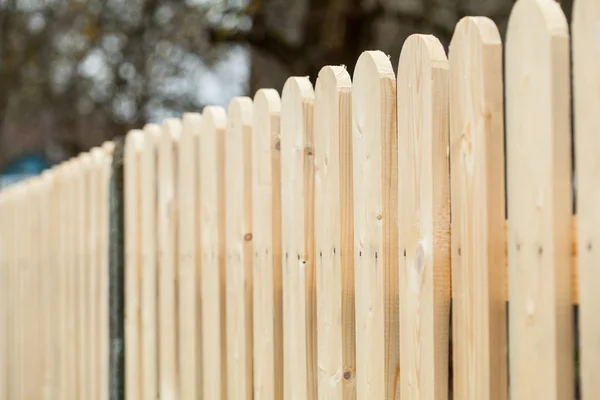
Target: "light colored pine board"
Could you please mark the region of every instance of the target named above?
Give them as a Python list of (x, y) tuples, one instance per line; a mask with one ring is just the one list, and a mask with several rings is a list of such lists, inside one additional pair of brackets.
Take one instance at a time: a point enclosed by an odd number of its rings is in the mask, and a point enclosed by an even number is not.
[(504, 134), (503, 119), (502, 44), (499, 32), (493, 21), (484, 17), (465, 17), (457, 24), (449, 50), (451, 192), (452, 242), (451, 256), (452, 260), (453, 329), (452, 336), (454, 397), (467, 400), (507, 400), (507, 354), (505, 289), (507, 279), (502, 267), (506, 265), (505, 248)]
[(597, 267), (600, 263), (600, 253), (596, 248), (600, 243), (600, 213), (598, 207), (600, 203), (600, 183), (597, 178), (600, 167), (600, 135), (600, 116), (598, 112), (600, 104), (600, 93), (597, 88), (600, 84), (600, 72), (598, 68), (600, 61), (600, 49), (598, 45), (598, 27), (600, 23), (600, 0), (578, 0), (574, 3), (572, 29), (573, 57), (573, 71), (575, 146), (575, 167), (577, 179), (577, 201), (579, 253), (578, 265), (580, 277), (579, 283), (580, 307), (579, 315), (580, 331), (580, 372), (583, 398), (588, 399), (600, 398), (600, 319), (597, 314), (597, 308), (600, 303), (600, 272)]
[(315, 198), (314, 221), (316, 276), (318, 387), (318, 398), (337, 400), (355, 399), (356, 392), (355, 383), (356, 356), (355, 345), (353, 226), (352, 144), (352, 83), (346, 68), (341, 66), (325, 66), (319, 73), (315, 86), (314, 115)]
[(101, 217), (100, 212), (101, 208), (100, 204), (101, 200), (100, 185), (100, 170), (103, 158), (103, 151), (98, 147), (91, 149), (92, 164), (89, 179), (90, 183), (89, 192), (90, 199), (89, 203), (90, 217), (90, 251), (89, 249), (90, 277), (88, 287), (90, 299), (89, 312), (90, 322), (89, 320), (90, 340), (92, 346), (89, 350), (90, 366), (90, 399), (99, 400), (99, 387), (100, 383), (99, 379), (100, 369), (99, 362), (100, 358), (99, 341), (100, 340), (99, 311), (100, 306), (99, 302), (100, 284), (99, 286), (100, 252), (100, 239), (99, 230)]
[(199, 200), (200, 240), (202, 311), (202, 333), (203, 397), (209, 399), (226, 399), (226, 387), (225, 298), (225, 194), (225, 133), (227, 121), (225, 110), (221, 107), (208, 106), (203, 110), (202, 121), (202, 131), (198, 142), (199, 165)]
[(0, 308), (1, 306), (0, 322), (0, 397), (4, 398), (8, 398), (8, 370), (10, 366), (8, 358), (8, 347), (10, 343), (8, 338), (9, 314), (9, 299), (10, 276), (8, 271), (9, 265), (8, 259), (10, 250), (8, 246), (9, 244), (9, 203), (6, 188), (0, 192)]
[(177, 352), (177, 330), (176, 289), (177, 263), (176, 220), (177, 216), (176, 173), (178, 146), (182, 128), (179, 119), (167, 119), (162, 126), (162, 134), (158, 142), (157, 178), (158, 186), (157, 190), (158, 276), (159, 354), (159, 390), (161, 399), (178, 399)]
[(65, 162), (61, 170), (60, 199), (60, 220), (59, 229), (61, 253), (60, 255), (59, 288), (61, 299), (61, 342), (60, 346), (61, 356), (61, 398), (68, 400), (72, 399), (72, 395), (70, 388), (69, 375), (71, 371), (69, 352), (69, 348), (71, 343), (69, 333), (69, 302), (70, 298), (69, 273), (68, 275), (70, 265), (69, 258), (69, 252), (70, 248), (69, 244), (71, 239), (69, 230), (70, 220), (69, 210), (71, 206), (69, 197), (70, 191), (70, 167), (68, 162)]
[(43, 388), (42, 399), (51, 399), (54, 392), (54, 370), (56, 365), (54, 357), (54, 328), (56, 316), (54, 305), (56, 297), (54, 286), (55, 272), (55, 263), (54, 259), (55, 255), (54, 236), (53, 232), (54, 226), (52, 225), (55, 211), (53, 198), (55, 181), (55, 174), (54, 170), (47, 170), (42, 173), (42, 197), (40, 207), (40, 222), (41, 242), (40, 255), (41, 303), (43, 344), (44, 359), (43, 368)]
[(252, 132), (252, 210), (253, 232), (253, 323), (254, 375), (254, 400), (283, 399), (283, 350), (281, 258), (281, 200), (280, 193), (281, 179), (279, 146), (281, 100), (275, 89), (260, 89), (254, 97)]
[(124, 238), (125, 246), (125, 269), (124, 273), (125, 285), (125, 381), (125, 395), (128, 400), (141, 400), (141, 373), (142, 369), (141, 356), (141, 340), (140, 289), (141, 267), (142, 261), (140, 256), (141, 250), (141, 225), (142, 221), (141, 214), (141, 154), (144, 144), (144, 132), (139, 130), (132, 130), (127, 135), (125, 144), (124, 165), (124, 195), (125, 219), (124, 224), (125, 234)]
[(400, 391), (399, 382), (399, 336), (397, 227), (398, 195), (396, 117), (396, 82), (390, 59), (381, 51), (368, 51), (361, 54), (355, 67), (352, 103), (352, 131), (354, 194), (354, 256), (355, 264), (357, 398), (398, 399)]
[(201, 372), (199, 363), (200, 351), (200, 315), (199, 302), (200, 298), (199, 283), (199, 271), (200, 263), (197, 245), (199, 239), (198, 234), (198, 170), (199, 159), (198, 148), (198, 138), (201, 128), (201, 114), (189, 113), (183, 115), (182, 124), (182, 132), (179, 143), (177, 174), (178, 228), (178, 284), (179, 342), (180, 400), (195, 399), (200, 397), (199, 376)]
[(60, 216), (59, 209), (60, 179), (60, 175), (56, 166), (50, 171), (51, 179), (51, 184), (48, 203), (49, 215), (49, 222), (48, 233), (50, 240), (48, 244), (49, 248), (49, 260), (46, 265), (48, 269), (47, 281), (49, 286), (49, 304), (50, 310), (49, 319), (51, 326), (49, 330), (51, 343), (51, 363), (49, 371), (50, 377), (50, 382), (49, 389), (50, 399), (58, 398), (60, 387), (60, 311), (59, 306), (60, 302), (59, 281), (59, 267), (60, 263), (59, 254), (60, 242), (58, 221)]
[(141, 233), (142, 263), (141, 296), (142, 350), (142, 398), (147, 399), (154, 399), (159, 398), (158, 331), (158, 283), (157, 279), (158, 273), (157, 265), (158, 255), (156, 250), (157, 242), (156, 230), (158, 226), (156, 210), (158, 193), (157, 148), (161, 134), (161, 126), (154, 124), (146, 124), (144, 128), (144, 144), (141, 155), (140, 189), (141, 193)]
[(109, 232), (110, 228), (109, 203), (109, 189), (111, 172), (112, 156), (114, 146), (114, 142), (104, 142), (101, 147), (104, 154), (100, 170), (100, 221), (98, 231), (100, 238), (100, 249), (99, 253), (100, 259), (100, 275), (99, 279), (100, 289), (100, 327), (99, 331), (100, 335), (99, 347), (100, 353), (99, 391), (100, 399), (104, 400), (109, 398), (109, 392), (110, 350), (109, 285)]
[(313, 121), (314, 90), (308, 77), (289, 77), (283, 87), (281, 103), (281, 190), (282, 252), (283, 320), (284, 398), (315, 399), (317, 370), (316, 357), (316, 285), (314, 255), (314, 202)]
[(450, 193), (448, 149), (449, 144), (448, 109), (448, 63), (443, 47), (436, 37), (429, 35), (411, 35), (404, 43), (399, 59), (397, 100), (398, 120), (399, 221), (400, 283), (400, 324), (402, 331), (400, 342), (400, 378), (401, 394), (402, 398), (448, 399), (448, 353), (450, 298)]
[(574, 391), (571, 285), (571, 165), (569, 63), (569, 39), (566, 19), (558, 3), (551, 0), (518, 0), (514, 7), (509, 22), (506, 43), (506, 81), (507, 179), (509, 231), (508, 245), (509, 267), (509, 344), (510, 398), (514, 400), (529, 399), (572, 399)]
[(15, 390), (15, 375), (16, 371), (15, 364), (15, 327), (16, 305), (16, 241), (17, 237), (16, 222), (16, 187), (7, 188), (7, 210), (8, 218), (7, 225), (10, 232), (9, 238), (7, 245), (9, 249), (8, 254), (8, 282), (9, 280), (8, 293), (9, 298), (8, 307), (8, 329), (7, 333), (9, 344), (7, 357), (8, 361), (7, 380), (7, 398), (12, 399), (16, 395)]
[(73, 340), (72, 344), (74, 355), (72, 375), (74, 382), (74, 396), (78, 399), (82, 397), (83, 369), (81, 364), (82, 348), (82, 344), (80, 328), (82, 315), (80, 309), (82, 302), (81, 296), (82, 292), (80, 284), (81, 282), (81, 250), (83, 239), (82, 233), (83, 229), (81, 216), (83, 203), (82, 194), (83, 179), (81, 158), (78, 156), (73, 159), (72, 196), (73, 205), (71, 210), (72, 216), (72, 283), (73, 297), (71, 310), (72, 314), (73, 332)]
[(230, 101), (228, 111), (228, 120), (225, 144), (226, 164), (225, 179), (227, 183), (225, 191), (226, 217), (226, 317), (227, 377), (227, 392), (229, 400), (251, 400), (253, 383), (252, 317), (252, 179), (252, 100), (247, 97), (236, 97)]

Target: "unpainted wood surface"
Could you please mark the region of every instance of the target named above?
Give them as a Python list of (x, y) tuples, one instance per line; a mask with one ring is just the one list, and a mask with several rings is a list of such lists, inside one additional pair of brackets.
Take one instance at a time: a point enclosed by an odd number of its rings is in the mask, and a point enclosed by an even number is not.
[(224, 192), (225, 188), (224, 169), (225, 156), (224, 149), (226, 124), (227, 120), (225, 111), (222, 107), (210, 106), (203, 110), (202, 121), (202, 130), (199, 140), (198, 154), (200, 158), (199, 181), (199, 206), (200, 232), (202, 317), (203, 397), (209, 399), (226, 399), (226, 392), (225, 293), (225, 230), (225, 203)]
[(600, 264), (600, 254), (597, 248), (600, 243), (600, 207), (600, 182), (598, 178), (600, 169), (600, 116), (598, 112), (600, 104), (600, 72), (598, 68), (600, 64), (600, 48), (598, 44), (598, 28), (600, 24), (600, 0), (577, 0), (574, 5), (572, 26), (574, 111), (575, 115), (575, 166), (577, 177), (577, 200), (579, 253), (578, 264), (579, 275), (580, 333), (580, 372), (583, 398), (588, 399), (600, 398), (600, 321), (597, 310), (600, 300), (600, 272), (597, 268)]
[(315, 87), (314, 124), (315, 190), (315, 257), (317, 304), (318, 397), (339, 400), (356, 399), (356, 354), (354, 302), (353, 212), (352, 147), (352, 83), (346, 68), (339, 66), (325, 66), (319, 73)]
[(202, 118), (200, 114), (194, 113), (183, 114), (182, 123), (182, 131), (180, 139), (177, 163), (177, 200), (178, 204), (177, 223), (177, 247), (178, 266), (177, 287), (179, 358), (179, 376), (180, 400), (194, 400), (200, 397), (201, 352), (200, 309), (200, 278), (199, 237), (198, 213), (199, 201), (198, 181), (199, 165), (198, 138), (201, 133)]
[(283, 334), (282, 330), (281, 221), (281, 205), (280, 188), (281, 184), (280, 165), (280, 116), (281, 102), (278, 92), (272, 89), (260, 89), (254, 97), (252, 133), (252, 210), (253, 230), (253, 308), (254, 394), (255, 400), (274, 400), (283, 398)]
[(252, 100), (247, 97), (236, 97), (229, 103), (227, 129), (225, 141), (226, 164), (225, 177), (227, 184), (225, 190), (226, 218), (226, 275), (227, 279), (226, 296), (226, 312), (227, 382), (228, 400), (250, 400), (254, 397), (252, 391), (253, 385), (252, 294), (253, 290), (252, 273), (252, 109)]
[(402, 329), (400, 340), (400, 376), (401, 396), (405, 398), (428, 399), (446, 399), (448, 395), (448, 355), (450, 298), (450, 221), (448, 151), (449, 142), (448, 113), (448, 64), (443, 47), (436, 37), (429, 35), (412, 35), (405, 41), (400, 55), (398, 71), (398, 144), (399, 196), (400, 306), (400, 325)]
[(158, 145), (162, 132), (160, 126), (155, 124), (146, 124), (144, 128), (144, 144), (141, 155), (141, 214), (142, 220), (141, 241), (142, 253), (141, 304), (142, 342), (142, 393), (144, 399), (154, 399), (159, 397), (158, 352), (158, 292), (157, 269), (158, 255), (156, 250), (157, 242), (156, 232), (158, 225), (156, 209), (157, 205), (157, 197), (158, 165), (157, 161)]
[(454, 397), (467, 400), (505, 400), (507, 396), (507, 359), (505, 287), (507, 278), (503, 267), (506, 263), (505, 250), (504, 134), (503, 123), (502, 42), (497, 28), (492, 20), (484, 17), (465, 17), (457, 25), (450, 46), (449, 58), (450, 76), (450, 132), (452, 239), (452, 267), (453, 327), (452, 340)]
[(396, 82), (390, 59), (381, 51), (369, 51), (362, 53), (356, 64), (353, 81), (352, 118), (354, 200), (354, 245), (356, 312), (356, 380), (358, 398), (386, 399), (399, 399), (400, 394), (399, 379), (398, 264), (397, 244), (398, 240), (398, 184), (396, 118)]
[(125, 363), (126, 399), (141, 400), (141, 339), (140, 293), (141, 261), (140, 253), (141, 247), (140, 239), (141, 233), (141, 195), (140, 191), (141, 153), (144, 143), (144, 131), (131, 130), (126, 137), (124, 166), (125, 182), (124, 196), (125, 208), (125, 294)]
[(289, 77), (286, 82), (282, 92), (281, 109), (281, 168), (282, 236), (283, 329), (284, 341), (284, 399), (316, 399), (316, 388), (317, 365), (316, 354), (316, 302), (314, 250), (314, 170), (312, 141), (314, 90), (308, 77)]
[(506, 42), (506, 92), (507, 178), (509, 234), (508, 241), (509, 276), (509, 338), (510, 398), (514, 400), (529, 399), (572, 399), (574, 394), (572, 306), (571, 300), (571, 163), (569, 67), (569, 37), (566, 19), (558, 3), (551, 0), (519, 0), (514, 6), (509, 23)]
[(162, 125), (162, 134), (158, 143), (157, 176), (158, 180), (157, 197), (157, 219), (158, 279), (159, 351), (159, 387), (160, 399), (179, 399), (177, 366), (178, 366), (176, 290), (177, 264), (177, 239), (176, 235), (177, 205), (176, 170), (179, 140), (181, 133), (181, 122), (176, 119), (167, 119)]

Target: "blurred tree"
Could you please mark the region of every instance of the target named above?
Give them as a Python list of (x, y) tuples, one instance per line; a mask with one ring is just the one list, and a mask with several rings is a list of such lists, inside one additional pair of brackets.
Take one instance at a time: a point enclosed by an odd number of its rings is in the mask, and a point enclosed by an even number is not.
[[(484, 15), (493, 18), (503, 34), (514, 0), (0, 0), (0, 167), (20, 154), (43, 150), (50, 162), (60, 161), (135, 127), (186, 111), (197, 111), (207, 104), (226, 104), (230, 97), (241, 94), (253, 94), (260, 86), (281, 89), (286, 78), (291, 75), (309, 75), (313, 81), (321, 67), (328, 64), (346, 64), (351, 72), (360, 52), (369, 49), (379, 49), (389, 54), (395, 66), (404, 38), (413, 33), (433, 33), (447, 46), (456, 22), (464, 15)], [(570, 14), (572, 0), (562, 1), (565, 11)]]

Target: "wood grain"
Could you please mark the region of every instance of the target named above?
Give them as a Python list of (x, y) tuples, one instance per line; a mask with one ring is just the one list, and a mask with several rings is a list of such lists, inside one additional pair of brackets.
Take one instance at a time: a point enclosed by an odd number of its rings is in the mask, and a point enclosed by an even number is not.
[(574, 391), (571, 273), (571, 163), (569, 69), (569, 39), (566, 19), (558, 3), (551, 0), (518, 0), (514, 7), (509, 22), (506, 44), (507, 178), (509, 233), (508, 244), (509, 266), (509, 332), (510, 396), (512, 400), (531, 399), (572, 399)]
[(180, 400), (194, 400), (200, 397), (201, 352), (200, 307), (200, 263), (198, 243), (199, 239), (198, 209), (199, 205), (198, 175), (199, 167), (198, 137), (202, 128), (202, 118), (200, 114), (194, 113), (185, 113), (182, 119), (182, 131), (179, 143), (179, 148), (177, 162), (177, 200), (178, 204), (177, 223), (177, 244), (178, 270), (177, 283), (179, 356), (179, 376)]
[(572, 28), (575, 130), (575, 166), (577, 177), (577, 200), (579, 251), (578, 267), (581, 278), (578, 283), (580, 299), (580, 343), (581, 355), (580, 372), (583, 398), (587, 399), (600, 398), (600, 320), (597, 315), (597, 307), (600, 302), (600, 272), (598, 268), (600, 261), (600, 254), (595, 247), (600, 243), (600, 214), (597, 207), (600, 202), (600, 186), (597, 173), (600, 169), (600, 136), (600, 116), (597, 111), (600, 104), (600, 94), (598, 90), (600, 83), (600, 74), (598, 67), (600, 60), (600, 49), (598, 45), (598, 27), (600, 23), (600, 2), (596, 0), (579, 0), (574, 3)]
[(493, 21), (484, 17), (465, 17), (457, 25), (450, 46), (449, 62), (450, 72), (450, 131), (452, 242), (452, 267), (453, 327), (452, 338), (454, 397), (467, 400), (503, 400), (507, 398), (507, 358), (505, 289), (507, 278), (502, 269), (506, 262), (505, 251), (504, 129), (503, 123), (502, 45), (499, 32)]
[(317, 375), (316, 352), (316, 302), (314, 250), (314, 203), (313, 120), (314, 89), (308, 77), (289, 77), (286, 82), (282, 91), (281, 112), (281, 152), (282, 258), (284, 361), (284, 399), (316, 399), (316, 379)]
[(203, 398), (208, 399), (226, 399), (226, 394), (225, 292), (225, 188), (225, 133), (227, 121), (225, 110), (221, 107), (209, 106), (204, 109), (202, 117), (203, 125), (199, 141), (198, 153), (200, 158), (199, 187), (200, 237), (202, 316)]
[(142, 369), (141, 356), (141, 339), (140, 289), (141, 267), (142, 261), (140, 256), (141, 244), (141, 193), (140, 189), (141, 161), (141, 154), (144, 144), (144, 132), (139, 130), (132, 130), (127, 134), (125, 146), (124, 175), (125, 183), (124, 195), (125, 209), (125, 270), (124, 274), (125, 278), (125, 363), (126, 399), (141, 400), (141, 373)]
[(402, 329), (400, 341), (400, 378), (401, 394), (403, 398), (427, 399), (448, 399), (448, 355), (450, 295), (450, 221), (448, 153), (448, 64), (444, 50), (438, 39), (430, 35), (411, 35), (404, 43), (399, 59), (397, 100), (398, 112), (399, 228), (400, 274), (400, 325)]
[(283, 349), (282, 316), (282, 285), (281, 266), (282, 262), (281, 239), (281, 205), (280, 188), (281, 184), (279, 144), (281, 103), (279, 95), (274, 89), (260, 89), (254, 98), (252, 132), (252, 209), (253, 231), (253, 325), (254, 373), (254, 400), (275, 400), (283, 398)]
[(252, 269), (252, 113), (253, 106), (252, 100), (247, 97), (236, 97), (229, 102), (228, 119), (225, 145), (226, 161), (225, 179), (227, 183), (225, 191), (226, 217), (226, 275), (227, 279), (226, 304), (227, 331), (226, 335), (227, 359), (227, 392), (229, 400), (251, 400), (253, 396), (253, 365), (252, 298), (253, 294)]
[(162, 131), (160, 126), (155, 124), (146, 124), (144, 128), (144, 144), (141, 155), (141, 210), (142, 224), (141, 239), (142, 253), (141, 304), (142, 342), (142, 394), (144, 399), (155, 399), (159, 397), (158, 332), (158, 283), (157, 279), (158, 269), (157, 237), (156, 232), (158, 227), (157, 212), (158, 188), (158, 164), (157, 160), (158, 146)]
[(176, 171), (179, 141), (181, 133), (181, 122), (176, 119), (166, 119), (162, 125), (162, 133), (158, 145), (157, 176), (158, 180), (157, 213), (158, 284), (159, 342), (159, 391), (161, 399), (178, 399), (178, 362), (176, 291), (177, 263), (177, 233), (176, 229), (177, 211), (177, 200)]
[(352, 103), (353, 169), (354, 187), (354, 258), (355, 262), (357, 398), (399, 399), (400, 393), (399, 383), (398, 258), (397, 248), (398, 238), (398, 187), (396, 117), (396, 83), (391, 63), (387, 56), (379, 51), (362, 52), (355, 67)]
[(348, 73), (343, 66), (327, 66), (320, 70), (315, 87), (314, 120), (315, 196), (315, 248), (317, 307), (318, 397), (336, 400), (356, 399), (356, 356), (354, 290), (354, 270), (353, 247), (354, 236), (353, 213), (352, 144), (352, 83)]

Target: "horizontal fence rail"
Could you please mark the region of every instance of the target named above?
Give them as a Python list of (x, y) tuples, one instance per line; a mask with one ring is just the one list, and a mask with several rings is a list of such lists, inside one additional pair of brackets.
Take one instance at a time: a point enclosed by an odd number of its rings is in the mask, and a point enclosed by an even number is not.
[(352, 78), (344, 66), (324, 66), (313, 85), (307, 77), (289, 77), (282, 91), (261, 88), (254, 96), (233, 98), (227, 109), (214, 106), (128, 132), (124, 141), (110, 142), (0, 192), (0, 399), (114, 400), (171, 399), (239, 400), (286, 399), (560, 400), (600, 398), (600, 278), (598, 249), (600, 245), (600, 92), (599, 1), (576, 0), (573, 12), (571, 61), (569, 26), (555, 0), (518, 0), (513, 7), (504, 48), (496, 25), (486, 17), (464, 17), (457, 25), (447, 54), (435, 36), (412, 34), (403, 45), (396, 72), (386, 53), (367, 50), (358, 58)]

